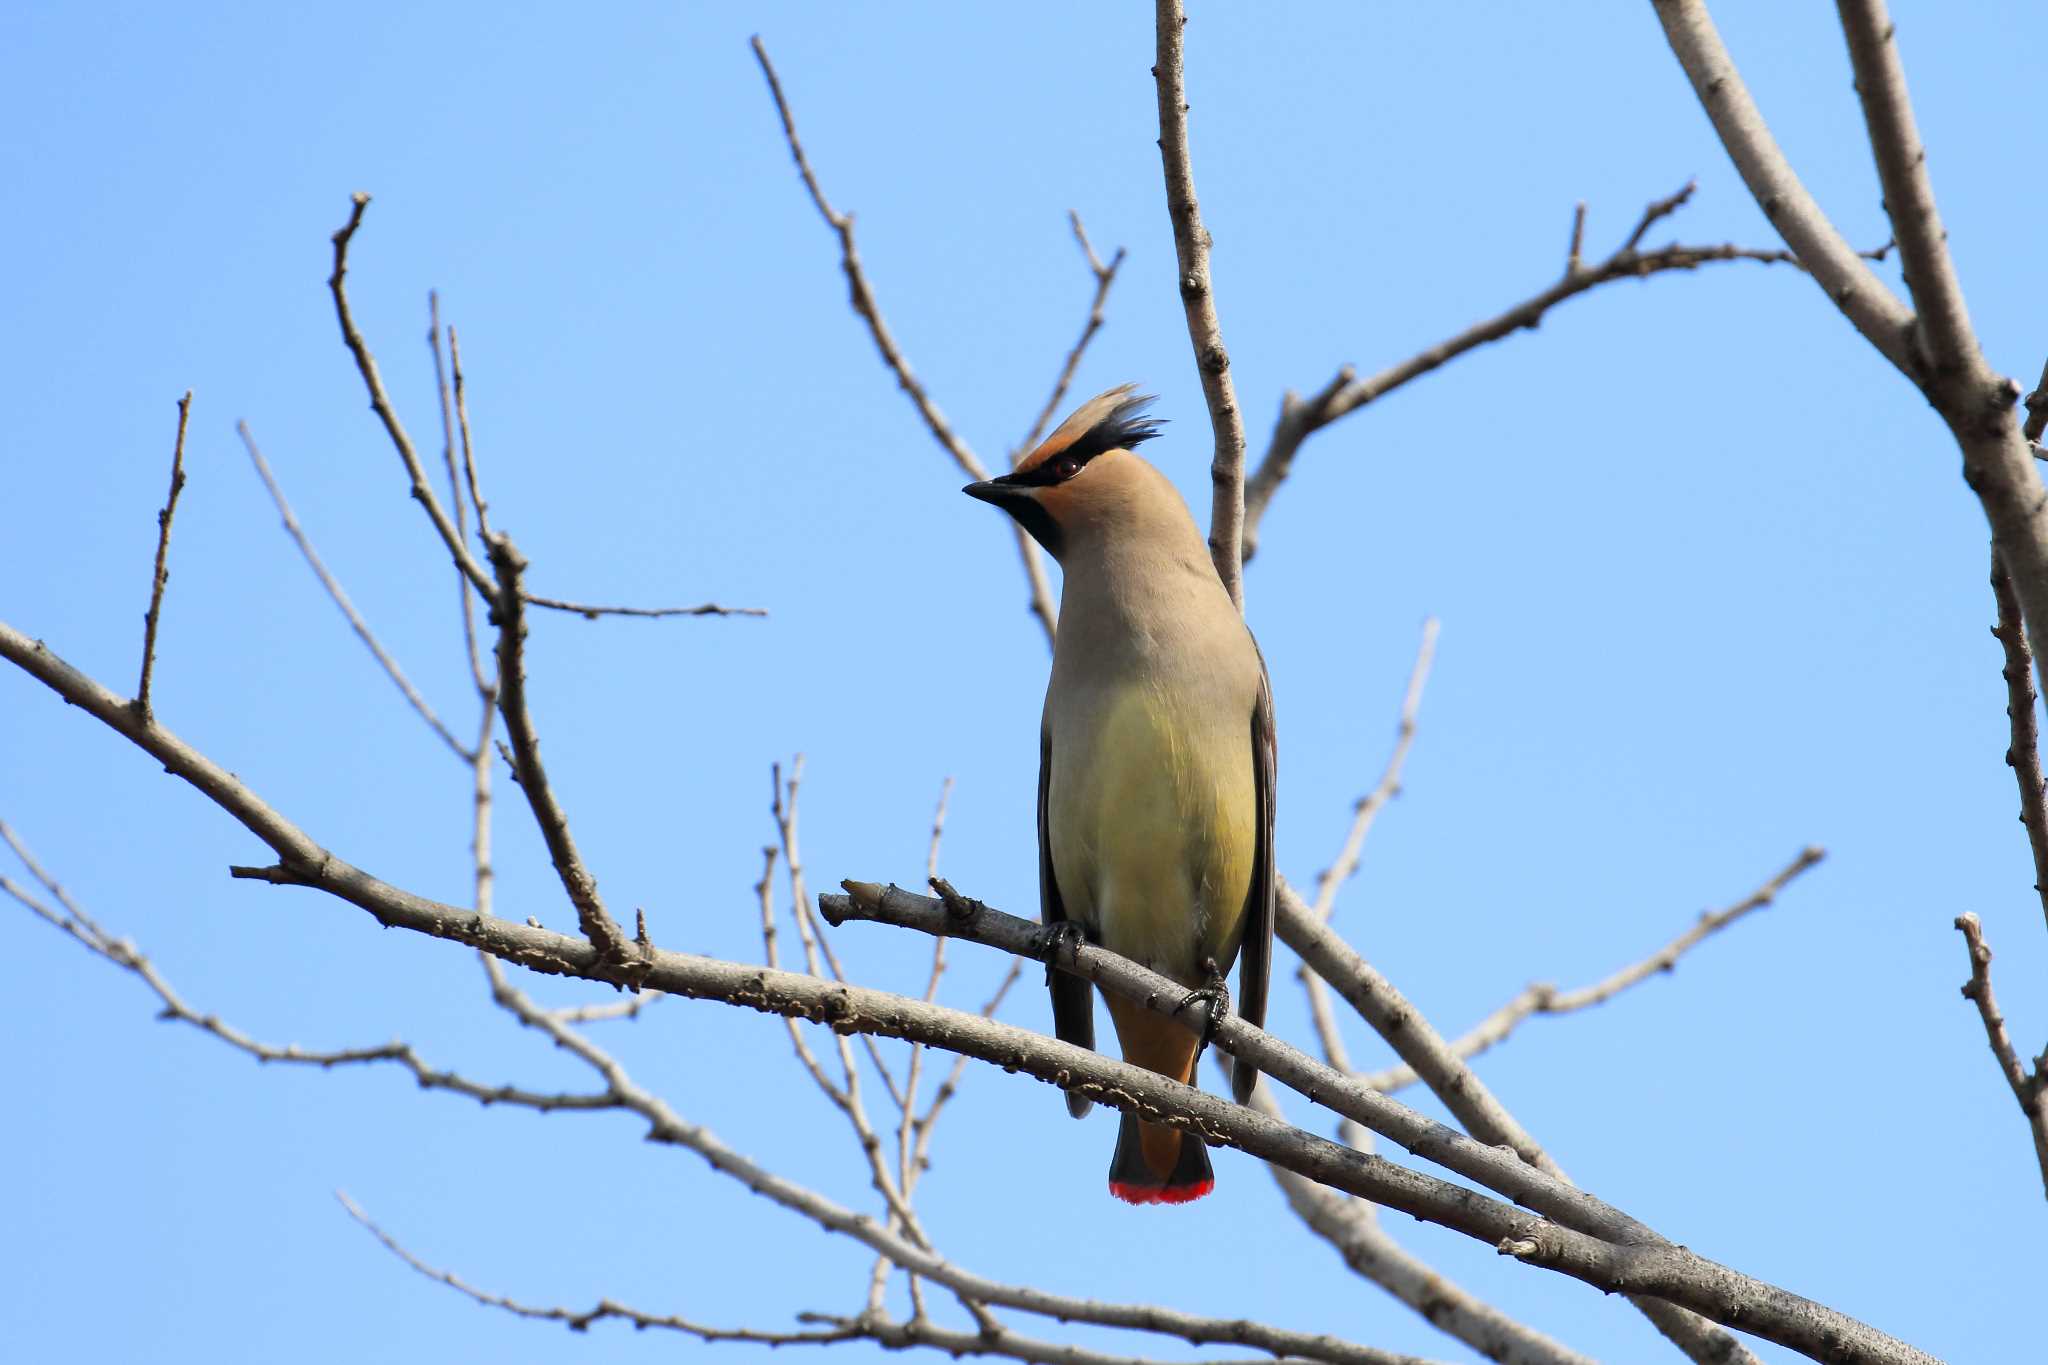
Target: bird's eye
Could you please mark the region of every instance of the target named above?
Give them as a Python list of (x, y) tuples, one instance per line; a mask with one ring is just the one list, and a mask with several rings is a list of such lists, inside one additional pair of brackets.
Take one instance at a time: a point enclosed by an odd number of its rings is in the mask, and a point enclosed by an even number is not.
[(1057, 478), (1063, 481), (1074, 477), (1082, 467), (1082, 462), (1070, 456), (1061, 456), (1054, 462), (1054, 472)]

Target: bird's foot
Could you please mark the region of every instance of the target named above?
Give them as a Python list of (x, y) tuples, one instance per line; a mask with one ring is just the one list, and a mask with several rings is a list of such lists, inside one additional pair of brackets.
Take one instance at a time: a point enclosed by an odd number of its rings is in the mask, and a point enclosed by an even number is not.
[(1035, 952), (1045, 962), (1047, 984), (1051, 983), (1063, 951), (1068, 962), (1074, 962), (1079, 945), (1086, 939), (1079, 925), (1071, 920), (1061, 920), (1041, 927), (1034, 943)]
[(1188, 992), (1174, 1009), (1175, 1014), (1191, 1008), (1198, 1000), (1208, 1006), (1201, 1037), (1204, 1045), (1212, 1041), (1219, 1021), (1231, 1011), (1231, 997), (1225, 975), (1214, 958), (1204, 958), (1200, 965), (1205, 975), (1205, 985)]

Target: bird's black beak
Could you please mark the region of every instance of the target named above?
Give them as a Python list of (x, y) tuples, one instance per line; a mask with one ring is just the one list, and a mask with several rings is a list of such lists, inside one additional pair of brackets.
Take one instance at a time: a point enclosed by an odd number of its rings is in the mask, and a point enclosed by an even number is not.
[(1018, 503), (1030, 500), (1029, 488), (997, 479), (992, 479), (968, 484), (961, 491), (969, 496), (1002, 508), (1007, 511), (1013, 509)]
[(1056, 523), (1035, 495), (1038, 484), (1019, 481), (1014, 475), (967, 484), (961, 491), (970, 496), (993, 505), (1006, 513), (1027, 533), (1056, 558), (1060, 556), (1063, 537)]

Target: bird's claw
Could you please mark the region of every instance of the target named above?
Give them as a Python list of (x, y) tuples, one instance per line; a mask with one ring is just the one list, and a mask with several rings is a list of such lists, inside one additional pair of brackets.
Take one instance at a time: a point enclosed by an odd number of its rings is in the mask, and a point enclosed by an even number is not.
[(1061, 920), (1041, 927), (1035, 945), (1038, 956), (1045, 962), (1047, 985), (1051, 984), (1063, 950), (1069, 963), (1074, 961), (1078, 947), (1085, 939), (1080, 926), (1072, 920)]
[(1206, 979), (1204, 985), (1188, 992), (1174, 1009), (1177, 1014), (1190, 1008), (1199, 1000), (1208, 1006), (1202, 1031), (1202, 1041), (1205, 1046), (1212, 1041), (1220, 1020), (1231, 1011), (1231, 997), (1225, 976), (1214, 958), (1206, 958), (1200, 963)]

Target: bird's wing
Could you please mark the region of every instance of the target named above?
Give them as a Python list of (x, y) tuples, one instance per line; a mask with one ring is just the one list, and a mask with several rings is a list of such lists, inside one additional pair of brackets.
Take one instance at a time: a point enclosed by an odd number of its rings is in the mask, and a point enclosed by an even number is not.
[[(1093, 999), (1089, 982), (1048, 964), (1046, 978), (1052, 1001), (1055, 1035), (1066, 1042), (1092, 1050), (1094, 1043)], [(1041, 755), (1037, 801), (1037, 824), (1042, 923), (1049, 928), (1069, 922), (1057, 884), (1050, 838), (1048, 807), (1052, 757), (1050, 727), (1041, 730)], [(1078, 1118), (1086, 1114), (1093, 1102), (1070, 1091), (1066, 1101), (1071, 1115)]]
[[(1269, 987), (1278, 880), (1274, 855), (1276, 764), (1276, 731), (1270, 680), (1261, 654), (1259, 687), (1249, 727), (1255, 778), (1256, 821), (1254, 861), (1245, 914), (1237, 1014), (1253, 1026), (1264, 1027)], [(1239, 1061), (1233, 1065), (1233, 1094), (1239, 1103), (1248, 1102), (1259, 1073), (1253, 1068)]]

